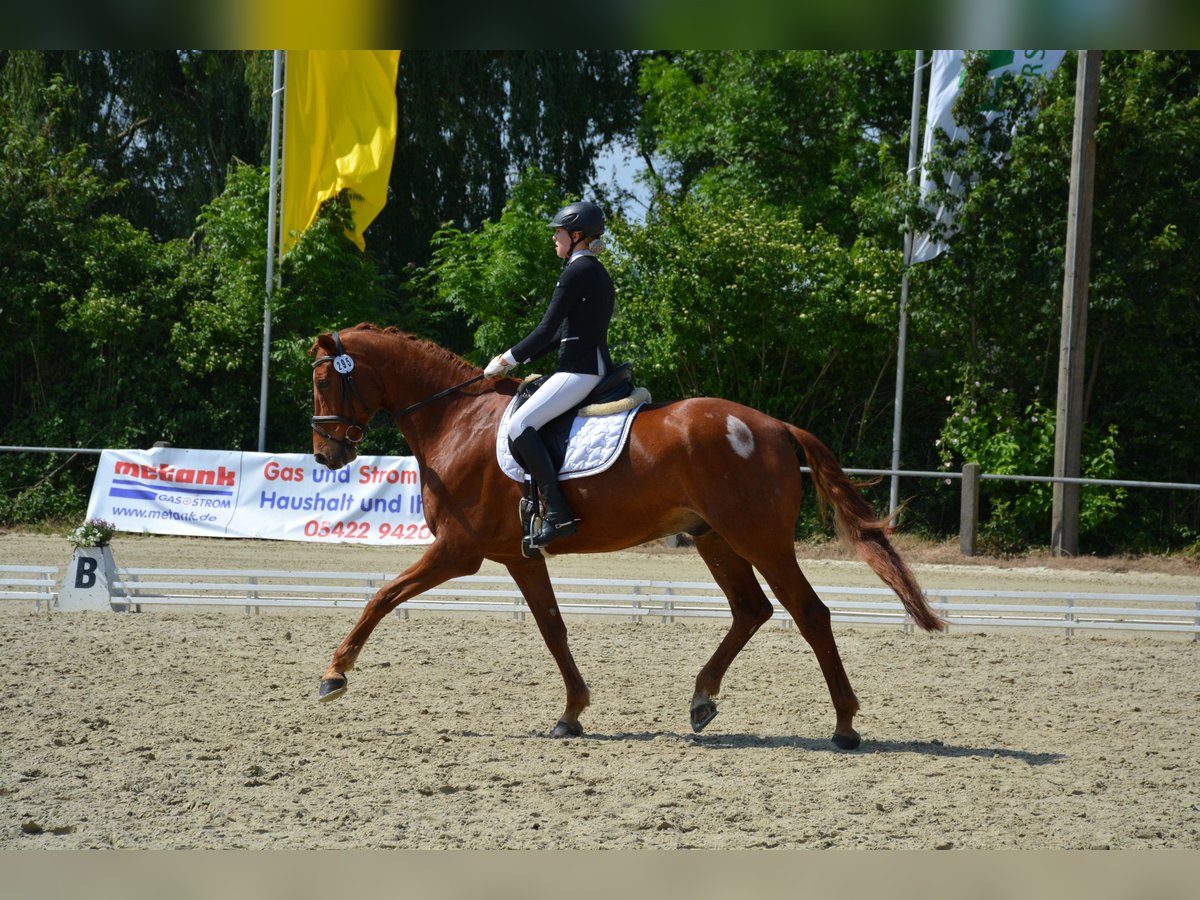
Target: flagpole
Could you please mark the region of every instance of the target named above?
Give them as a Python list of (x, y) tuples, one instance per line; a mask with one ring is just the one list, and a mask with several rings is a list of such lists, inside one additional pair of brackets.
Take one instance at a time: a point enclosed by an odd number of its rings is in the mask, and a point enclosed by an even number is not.
[[(894, 407), (893, 444), (891, 466), (893, 473), (891, 477), (889, 511), (891, 518), (890, 527), (894, 529), (897, 525), (896, 519), (899, 502), (899, 483), (900, 449), (907, 336), (907, 309), (909, 293), (909, 274), (914, 236), (911, 227), (904, 234), (903, 268), (899, 309), (899, 322), (896, 383)], [(922, 70), (925, 66), (923, 50), (917, 50), (914, 70), (908, 166), (909, 182), (915, 184), (919, 179), (918, 154), (919, 123), (922, 87)]]
[(258, 441), (258, 452), (265, 452), (268, 397), (269, 356), (271, 340), (271, 305), (275, 283), (276, 223), (277, 200), (280, 186), (278, 181), (282, 82), (282, 51), (276, 49), (273, 53), (273, 79), (270, 148), (269, 198), (268, 207), (266, 276), (263, 322), (263, 334)]

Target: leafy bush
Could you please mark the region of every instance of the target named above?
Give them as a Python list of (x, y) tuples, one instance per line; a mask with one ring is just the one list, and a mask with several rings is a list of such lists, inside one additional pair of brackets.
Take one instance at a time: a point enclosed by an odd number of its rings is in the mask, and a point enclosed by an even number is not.
[[(984, 474), (1052, 476), (1055, 450), (1055, 413), (1037, 398), (1021, 405), (1014, 390), (968, 377), (959, 395), (945, 398), (953, 406), (936, 443), (944, 470), (957, 470), (968, 461), (978, 464)], [(990, 552), (1015, 553), (1031, 545), (1046, 543), (1053, 503), (1052, 483), (985, 481), (982, 491), (986, 512), (980, 524), (981, 542)], [(1080, 501), (1080, 541), (1096, 537), (1122, 511), (1127, 491), (1120, 486), (1083, 486)], [(1115, 425), (1103, 430), (1085, 427), (1081, 455), (1081, 478), (1118, 479), (1117, 457), (1119, 449)]]

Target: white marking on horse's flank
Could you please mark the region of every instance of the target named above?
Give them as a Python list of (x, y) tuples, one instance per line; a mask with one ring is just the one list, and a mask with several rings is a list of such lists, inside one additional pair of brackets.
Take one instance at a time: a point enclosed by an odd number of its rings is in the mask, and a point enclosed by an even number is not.
[(743, 421), (730, 414), (727, 418), (727, 437), (734, 451), (744, 459), (749, 459), (755, 449), (754, 437), (748, 426)]

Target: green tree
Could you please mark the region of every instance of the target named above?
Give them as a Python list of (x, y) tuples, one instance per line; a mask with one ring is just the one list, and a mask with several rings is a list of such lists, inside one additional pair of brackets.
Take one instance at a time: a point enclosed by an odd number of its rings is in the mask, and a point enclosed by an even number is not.
[[(422, 294), (429, 309), (442, 309), (442, 315), (460, 314), (473, 330), (472, 348), (475, 358), (481, 363), (520, 340), (540, 321), (563, 263), (555, 255), (547, 223), (563, 202), (552, 177), (532, 168), (515, 185), (498, 219), (470, 232), (450, 225), (440, 230), (433, 239), (433, 258), (430, 266), (422, 271), (413, 286)], [(548, 359), (539, 365), (553, 364)]]
[[(161, 248), (143, 231), (101, 210), (117, 190), (96, 176), (84, 144), (59, 153), (53, 135), (73, 96), (73, 87), (56, 77), (33, 98), (0, 91), (0, 225), (7, 239), (0, 243), (0, 320), (18, 348), (7, 391), (0, 395), (0, 434), (8, 444), (81, 447), (142, 445), (157, 432), (160, 413), (178, 382), (169, 359), (161, 354), (177, 309), (172, 278), (178, 247)], [(58, 515), (82, 501), (73, 460), (17, 457), (0, 478), (0, 520)]]
[(646, 99), (638, 134), (648, 157), (664, 160), (660, 182), (677, 196), (694, 192), (788, 209), (808, 229), (819, 225), (849, 247), (864, 233), (899, 246), (899, 222), (886, 194), (890, 178), (904, 171), (911, 96), (903, 87), (911, 83), (913, 52), (741, 51), (697, 51), (651, 58), (642, 65), (641, 87)]
[[(21, 360), (0, 399), (0, 434), (8, 444), (70, 447), (145, 446), (162, 439), (182, 446), (254, 449), (257, 431), (265, 270), (266, 170), (236, 166), (222, 195), (203, 210), (192, 239), (161, 242), (103, 207), (120, 188), (106, 185), (97, 175), (85, 144), (61, 153), (54, 138), (58, 119), (70, 105), (73, 88), (57, 77), (43, 90), (40, 117), (29, 104), (18, 111), (11, 92), (0, 95), (0, 224), (8, 238), (0, 246), (0, 320), (16, 339)], [(273, 307), (272, 382), (269, 441), (274, 449), (305, 449), (311, 408), (307, 351), (317, 332), (370, 318), (391, 299), (385, 278), (341, 235), (350, 207), (342, 198), (329, 203), (286, 261)], [(78, 515), (86, 498), (88, 471), (75, 459), (11, 456), (0, 474), (0, 522)], [(377, 452), (400, 449), (384, 439)]]
[[(1200, 201), (1200, 52), (1104, 53), (1100, 102), (1103, 113), (1097, 136), (1097, 189), (1088, 331), (1088, 363), (1085, 420), (1098, 428), (1111, 421), (1121, 430), (1120, 478), (1143, 480), (1196, 482), (1200, 466), (1200, 412), (1194, 399), (1200, 394), (1200, 261), (1193, 249), (1200, 243), (1200, 224), (1190, 212)], [(1116, 524), (1132, 536), (1159, 530), (1178, 543), (1195, 542), (1200, 528), (1200, 494), (1138, 491), (1130, 495), (1129, 514)]]
[(612, 267), (618, 290), (619, 313), (614, 326), (614, 342), (638, 363), (638, 372), (660, 400), (707, 394), (737, 400), (821, 433), (837, 451), (869, 457), (881, 450), (868, 436), (877, 418), (890, 409), (891, 399), (876, 390), (892, 359), (898, 259), (863, 239), (847, 249), (822, 228), (807, 228), (799, 214), (732, 203), (720, 195), (710, 200), (686, 199), (662, 208), (642, 225), (618, 221), (614, 225), (617, 246)]
[(143, 379), (159, 379), (158, 358), (144, 353), (147, 347), (162, 346), (175, 310), (170, 280), (171, 260), (148, 235), (122, 219), (98, 211), (114, 192), (99, 179), (87, 160), (86, 147), (80, 146), (63, 155), (56, 152), (50, 135), (73, 91), (59, 78), (44, 90), (45, 109), (41, 123), (13, 112), (12, 106), (0, 95), (0, 127), (6, 136), (0, 161), (0, 222), (7, 239), (0, 245), (0, 316), (9, 334), (18, 335), (27, 364), (17, 367), (0, 412), (8, 437), (18, 428), (24, 437), (14, 443), (91, 444), (98, 440), (126, 441), (139, 426), (130, 406)]
[[(1098, 126), (1084, 420), (1096, 434), (1120, 434), (1115, 453), (1121, 479), (1191, 481), (1199, 467), (1200, 418), (1191, 399), (1200, 385), (1198, 263), (1186, 249), (1199, 237), (1196, 223), (1183, 212), (1196, 202), (1200, 155), (1193, 146), (1199, 123), (1200, 54), (1114, 51), (1103, 56)], [(1072, 53), (1045, 84), (1004, 81), (993, 91), (981, 56), (969, 57), (964, 91), (955, 112), (969, 127), (969, 139), (954, 145), (944, 142), (932, 169), (958, 171), (966, 185), (960, 197), (946, 192), (937, 199), (956, 209), (957, 225), (946, 253), (914, 270), (913, 347), (912, 401), (926, 434), (934, 418), (945, 417), (944, 395), (954, 394), (978, 372), (1014, 391), (1014, 409), (1055, 404), (1066, 208), (1074, 106), (1075, 58)], [(1171, 541), (1194, 541), (1200, 514), (1194, 495), (1131, 492), (1123, 510), (1090, 546), (1111, 550), (1113, 535), (1155, 533)], [(1002, 113), (991, 124), (983, 119), (985, 106)], [(1026, 532), (1025, 540), (1043, 543), (1046, 535)]]
[[(180, 269), (179, 279), (188, 300), (171, 330), (171, 350), (189, 381), (192, 405), (181, 435), (188, 445), (256, 449), (257, 442), (266, 256), (264, 226), (267, 216), (269, 181), (265, 167), (238, 166), (231, 170), (225, 192), (201, 212), (191, 254)], [(325, 203), (316, 223), (307, 230), (282, 264), (279, 287), (273, 292), (268, 423), (268, 444), (273, 450), (298, 451), (308, 447), (311, 388), (308, 351), (317, 334), (373, 318), (392, 298), (386, 281), (370, 257), (359, 252), (341, 233), (350, 220), (349, 204), (343, 196)]]
[[(415, 289), (421, 280), (413, 278), (442, 244), (442, 227), (472, 231), (499, 220), (513, 187), (530, 167), (552, 174), (564, 194), (605, 200), (592, 183), (597, 159), (612, 140), (632, 133), (639, 105), (636, 90), (639, 55), (624, 51), (569, 50), (541, 51), (467, 51), (404, 50), (398, 74), (398, 136), (387, 204), (367, 234), (368, 251), (384, 269)], [(425, 316), (426, 335), (464, 354), (474, 345), (474, 332), (456, 306), (454, 313)], [(411, 321), (422, 315), (422, 296), (400, 290), (386, 319)]]
[[(955, 107), (956, 120), (967, 129), (968, 139), (952, 144), (941, 134), (928, 168), (940, 186), (932, 201), (952, 211), (955, 224), (946, 251), (933, 261), (914, 265), (905, 406), (906, 428), (904, 456), (909, 466), (930, 470), (941, 464), (937, 442), (952, 426), (957, 406), (973, 402), (973, 396), (959, 397), (961, 390), (979, 377), (1012, 393), (1005, 409), (1016, 418), (1005, 421), (999, 430), (1026, 431), (1018, 413), (1026, 408), (1055, 404), (1062, 264), (1073, 105), (1073, 70), (1068, 59), (1047, 81), (989, 80), (985, 53), (967, 55), (962, 91)], [(957, 520), (957, 497), (951, 491), (937, 490), (919, 511), (934, 530), (952, 527)], [(919, 230), (931, 224), (927, 211), (915, 206), (909, 213)], [(957, 193), (949, 187), (949, 173), (954, 173), (963, 186)], [(1035, 544), (1040, 538), (1028, 533), (1022, 539)], [(948, 411), (945, 396), (957, 397)], [(1050, 470), (1022, 474), (1050, 475)]]
[(621, 232), (616, 256), (624, 311), (616, 329), (631, 346), (644, 348), (644, 371), (652, 378), (669, 374), (676, 384), (659, 386), (660, 392), (716, 394), (751, 404), (811, 428), (859, 465), (880, 465), (889, 450), (903, 208), (894, 201), (895, 185), (903, 177), (911, 101), (912, 52), (699, 51), (655, 56), (641, 64), (641, 87), (645, 97), (639, 137), (644, 155), (654, 162), (655, 203), (642, 228), (635, 224)]
[(72, 50), (68, 51), (7, 51), (0, 55), (0, 69), (11, 90), (23, 98), (35, 97), (42, 86), (57, 77), (74, 88), (49, 136), (59, 153), (86, 144), (86, 157), (99, 177), (108, 184), (128, 183), (129, 189), (110, 196), (104, 210), (124, 217), (161, 240), (188, 235), (202, 206), (216, 198), (223, 190), (226, 170), (233, 159), (256, 164), (265, 161), (269, 114), (270, 73), (262, 67), (265, 54), (242, 51), (164, 50)]

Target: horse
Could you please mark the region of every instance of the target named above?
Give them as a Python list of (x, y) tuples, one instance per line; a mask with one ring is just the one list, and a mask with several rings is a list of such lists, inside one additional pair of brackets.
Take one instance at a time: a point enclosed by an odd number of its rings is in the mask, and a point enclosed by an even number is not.
[[(834, 746), (848, 751), (860, 745), (852, 720), (860, 706), (845, 671), (832, 633), (830, 613), (802, 572), (795, 557), (794, 530), (802, 499), (801, 455), (807, 462), (819, 504), (832, 508), (838, 536), (896, 593), (915, 625), (932, 632), (946, 627), (928, 605), (916, 578), (889, 541), (884, 525), (824, 443), (807, 431), (736, 402), (704, 397), (644, 405), (636, 414), (622, 455), (604, 472), (562, 482), (562, 490), (580, 522), (576, 532), (551, 544), (549, 554), (614, 552), (680, 533), (688, 534), (730, 604), (732, 624), (696, 678), (689, 713), (691, 728), (698, 733), (713, 720), (723, 677), (736, 656), (774, 611), (754, 572), (760, 573), (814, 652), (829, 689), (835, 713)], [(314, 461), (335, 471), (351, 463), (376, 414), (385, 411), (404, 435), (418, 463), (425, 519), (434, 537), (420, 559), (377, 590), (335, 653), (321, 680), (318, 696), (324, 702), (344, 695), (356, 661), (375, 626), (398, 605), (450, 579), (476, 573), (486, 558), (504, 566), (520, 591), (563, 678), (567, 705), (549, 733), (555, 739), (583, 735), (580, 716), (591, 700), (588, 687), (573, 658), (545, 559), (524, 555), (519, 508), (524, 486), (505, 475), (496, 459), (497, 428), (520, 383), (511, 377), (486, 382), (480, 369), (445, 348), (405, 332), (365, 322), (339, 332), (320, 334), (312, 346)]]

